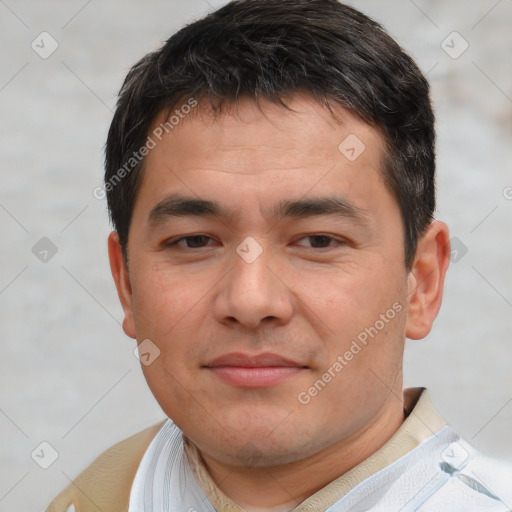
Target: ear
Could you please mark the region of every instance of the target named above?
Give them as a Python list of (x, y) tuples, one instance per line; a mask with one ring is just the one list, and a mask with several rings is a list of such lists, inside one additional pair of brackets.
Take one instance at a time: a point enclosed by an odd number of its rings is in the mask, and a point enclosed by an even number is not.
[(117, 290), (120, 301), (124, 311), (123, 329), (127, 336), (136, 339), (135, 330), (135, 326), (132, 307), (132, 292), (128, 269), (127, 268), (123, 257), (122, 250), (118, 234), (115, 231), (110, 233), (108, 240), (108, 251), (111, 270)]
[(408, 315), (406, 327), (406, 336), (411, 339), (421, 339), (428, 335), (441, 306), (445, 274), (449, 264), (451, 252), (448, 227), (445, 223), (434, 220), (419, 241), (413, 266), (408, 277)]

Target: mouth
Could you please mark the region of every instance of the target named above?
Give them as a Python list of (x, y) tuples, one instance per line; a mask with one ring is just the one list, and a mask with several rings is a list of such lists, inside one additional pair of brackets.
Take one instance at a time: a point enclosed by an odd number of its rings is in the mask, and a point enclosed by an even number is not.
[(257, 388), (272, 386), (289, 379), (299, 374), (308, 369), (308, 366), (281, 356), (277, 354), (267, 353), (255, 355), (251, 355), (240, 353), (230, 353), (219, 357), (207, 363), (203, 368), (212, 373), (216, 377), (228, 384), (236, 387)]

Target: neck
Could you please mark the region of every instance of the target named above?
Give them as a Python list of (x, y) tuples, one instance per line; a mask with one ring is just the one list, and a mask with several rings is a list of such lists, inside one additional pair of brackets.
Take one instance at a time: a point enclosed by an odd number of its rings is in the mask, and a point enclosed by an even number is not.
[(368, 458), (386, 443), (404, 422), (403, 404), (399, 400), (394, 400), (374, 418), (371, 423), (348, 438), (342, 439), (325, 449), (305, 459), (281, 466), (262, 468), (247, 468), (229, 465), (200, 452), (201, 457), (213, 481), (226, 496), (249, 512), (282, 512), (292, 509), (300, 503)]

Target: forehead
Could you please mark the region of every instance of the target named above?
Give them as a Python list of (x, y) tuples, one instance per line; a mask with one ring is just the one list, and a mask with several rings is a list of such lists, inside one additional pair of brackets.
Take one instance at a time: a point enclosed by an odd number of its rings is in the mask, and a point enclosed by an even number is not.
[[(156, 143), (146, 158), (142, 182), (136, 203), (142, 204), (150, 221), (151, 211), (169, 195), (177, 193), (232, 206), (231, 212), (253, 209), (258, 202), (259, 212), (282, 211), (283, 201), (309, 197), (327, 197), (337, 190), (352, 196), (352, 205), (356, 208), (364, 209), (364, 197), (386, 192), (381, 173), (385, 144), (380, 132), (341, 107), (335, 110), (336, 118), (323, 106), (310, 97), (298, 95), (287, 101), (290, 110), (269, 101), (258, 104), (253, 100), (245, 99), (214, 114), (209, 105), (199, 102), (194, 109), (175, 107), (172, 112), (162, 112), (154, 121), (149, 133)], [(174, 116), (173, 123), (169, 123), (170, 116)]]
[[(341, 156), (350, 157), (355, 156), (343, 151), (355, 145), (358, 154), (364, 147), (363, 160), (379, 165), (385, 145), (380, 131), (361, 120), (344, 107), (332, 105), (335, 117), (325, 107), (306, 94), (297, 94), (286, 100), (289, 109), (268, 100), (257, 101), (250, 98), (241, 98), (235, 103), (225, 103), (220, 111), (214, 112), (209, 103), (201, 100), (193, 110), (187, 107), (190, 99), (184, 99), (170, 111), (163, 111), (155, 118), (149, 133), (163, 132), (157, 141), (157, 149), (149, 154), (147, 160), (151, 162), (167, 150), (173, 152), (173, 160), (177, 165), (185, 158), (189, 167), (199, 158), (202, 164), (209, 160), (214, 161), (226, 159), (232, 162), (240, 155), (238, 161), (240, 172), (249, 171), (253, 168), (261, 167), (270, 171), (285, 168), (291, 164), (310, 163), (323, 163), (327, 160), (338, 160)], [(247, 160), (247, 154), (253, 154), (258, 157), (257, 161)], [(347, 144), (340, 146), (348, 138)]]

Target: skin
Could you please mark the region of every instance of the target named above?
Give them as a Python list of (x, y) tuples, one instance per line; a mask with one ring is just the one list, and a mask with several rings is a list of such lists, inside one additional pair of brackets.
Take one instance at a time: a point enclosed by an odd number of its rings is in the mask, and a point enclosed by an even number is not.
[[(405, 338), (418, 339), (427, 336), (440, 307), (450, 251), (448, 227), (435, 220), (420, 240), (411, 272), (404, 267), (404, 232), (398, 204), (385, 185), (379, 170), (385, 144), (379, 132), (341, 107), (336, 110), (342, 122), (337, 124), (326, 109), (307, 96), (297, 95), (287, 102), (295, 112), (265, 101), (260, 109), (248, 98), (214, 118), (202, 103), (147, 155), (143, 180), (135, 202), (128, 243), (129, 269), (125, 265), (116, 232), (109, 235), (109, 261), (125, 316), (122, 329), (139, 343), (148, 338), (162, 351), (152, 364), (142, 367), (149, 386), (165, 412), (198, 448), (214, 481), (226, 495), (248, 510), (288, 510), (367, 458), (384, 444), (403, 423), (402, 367)], [(275, 385), (260, 388), (233, 386), (203, 365), (230, 351), (253, 355), (272, 351), (305, 366)], [(278, 201), (334, 195), (341, 196), (364, 212), (364, 221), (330, 215), (275, 219), (269, 210)], [(236, 213), (231, 217), (169, 217), (152, 226), (148, 215), (157, 204), (174, 192), (216, 201)], [(359, 333), (370, 327), (397, 302), (403, 308), (305, 405), (298, 400), (299, 393), (306, 391), (348, 350)], [(337, 147), (351, 133), (365, 144), (366, 150), (352, 162)], [(248, 263), (235, 251), (246, 237), (253, 237), (263, 251), (255, 261)], [(178, 246), (165, 245), (184, 235), (210, 237), (181, 241)], [(163, 112), (153, 125), (166, 121)]]

